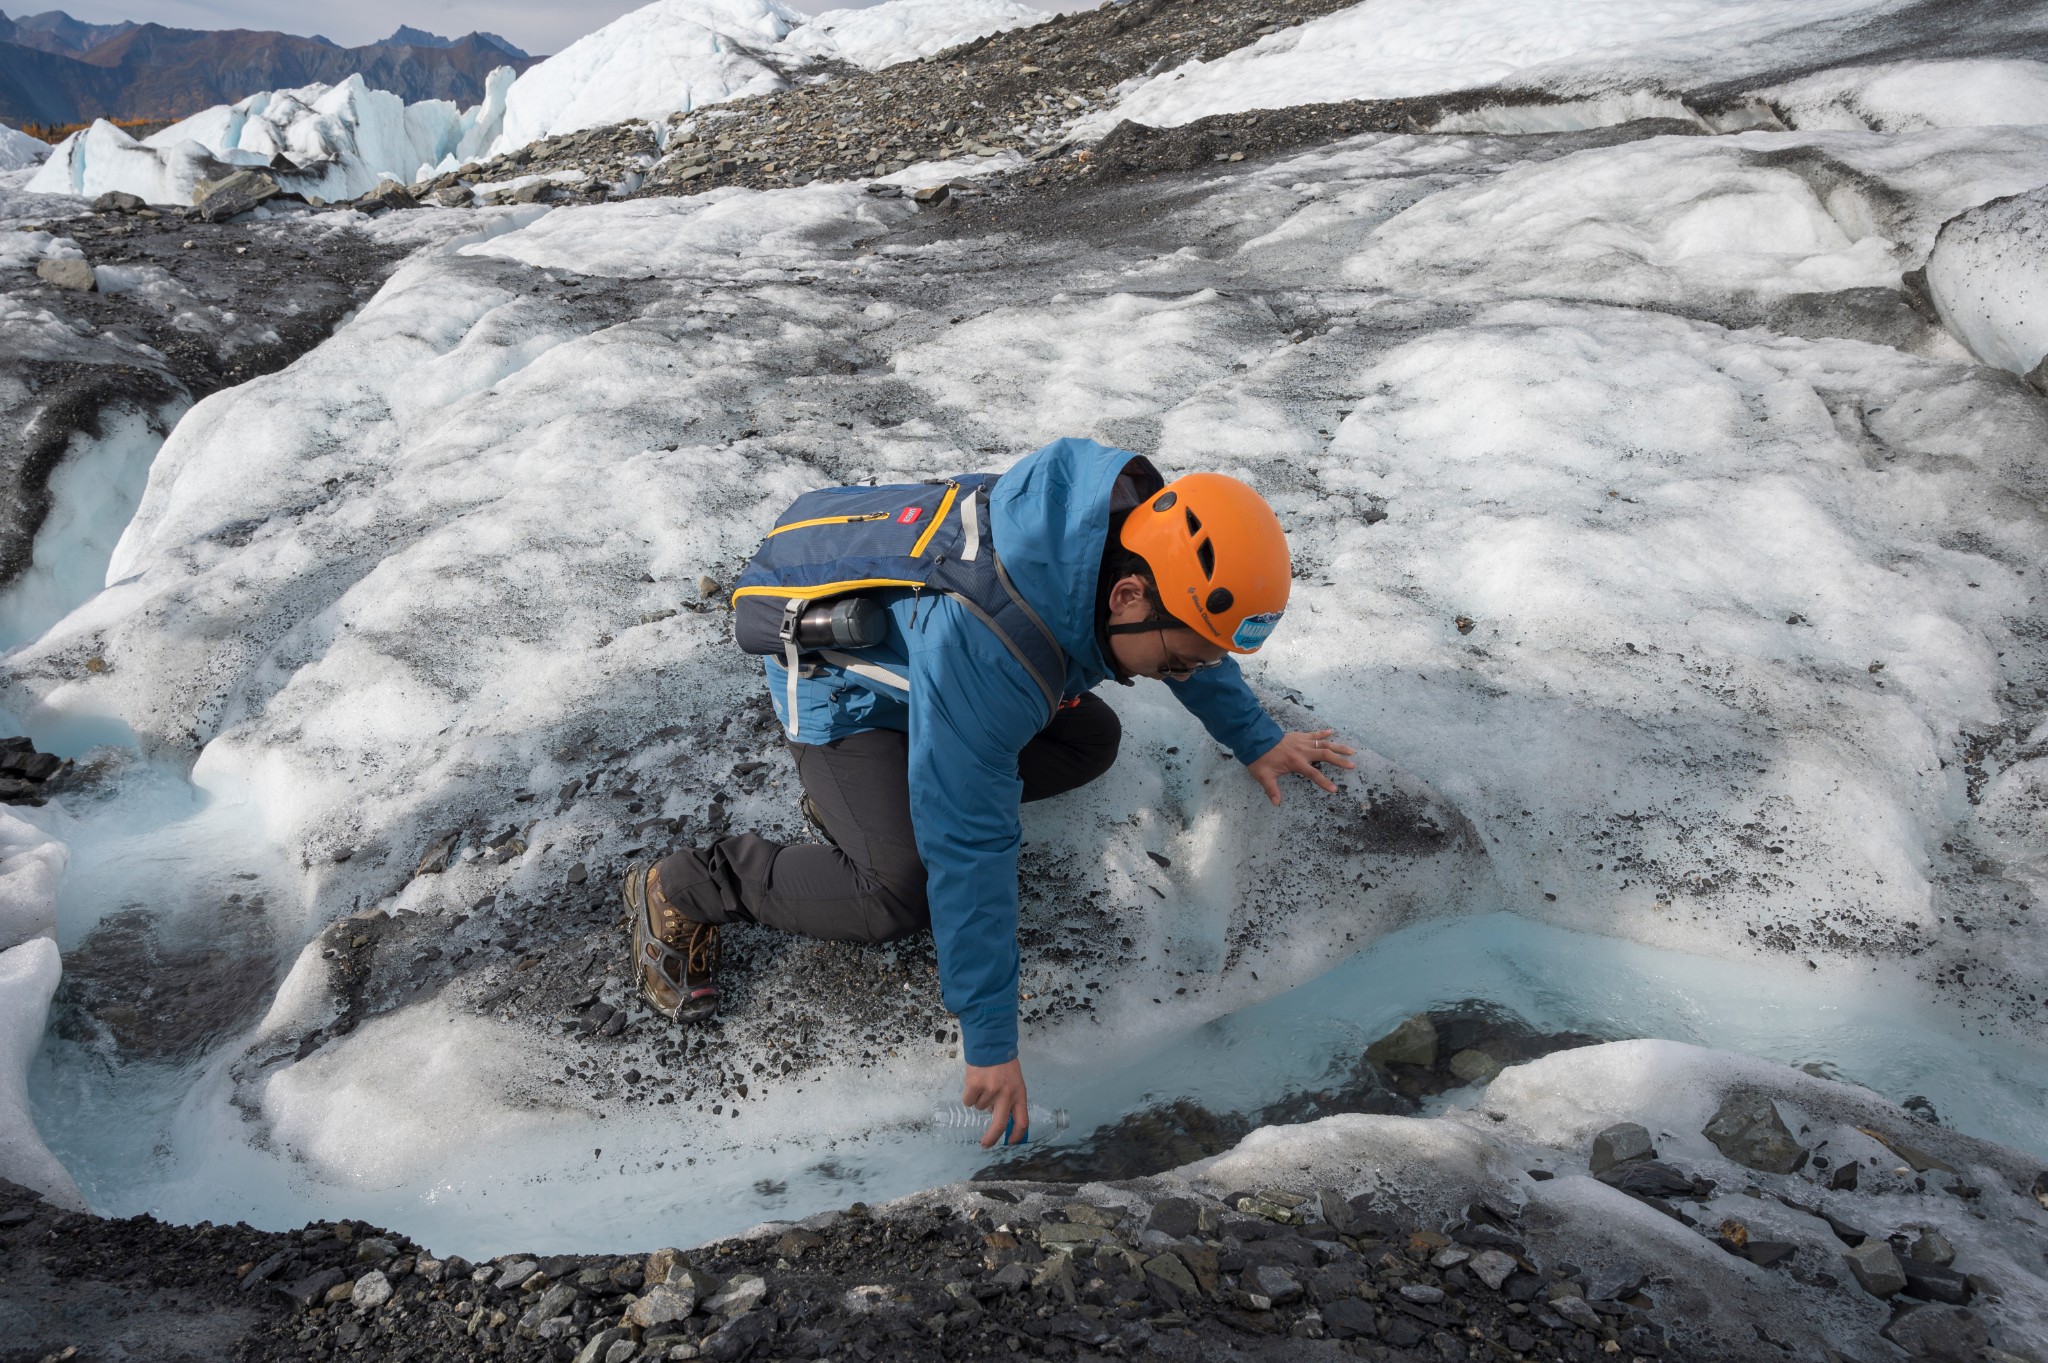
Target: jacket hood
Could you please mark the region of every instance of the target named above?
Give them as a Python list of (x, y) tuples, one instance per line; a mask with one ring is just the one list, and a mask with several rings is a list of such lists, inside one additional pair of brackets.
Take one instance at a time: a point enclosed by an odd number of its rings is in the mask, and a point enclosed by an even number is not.
[(990, 498), (994, 542), (1002, 563), (1019, 593), (1040, 615), (1070, 659), (1070, 675), (1078, 669), (1083, 690), (1111, 674), (1095, 630), (1096, 596), (1116, 479), (1135, 460), (1151, 480), (1159, 476), (1142, 456), (1083, 438), (1059, 439), (1027, 456), (1000, 477)]

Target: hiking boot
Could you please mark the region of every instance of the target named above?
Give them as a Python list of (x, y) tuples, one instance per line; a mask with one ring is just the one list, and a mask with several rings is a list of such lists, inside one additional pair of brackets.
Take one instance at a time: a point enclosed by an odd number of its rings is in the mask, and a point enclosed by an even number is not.
[(816, 806), (807, 792), (801, 792), (799, 799), (800, 811), (817, 835), (827, 844), (837, 847), (837, 841), (826, 827)]
[(631, 933), (635, 975), (641, 995), (657, 1013), (675, 1022), (693, 1022), (709, 1018), (718, 1008), (719, 994), (715, 981), (719, 960), (719, 926), (695, 921), (674, 908), (655, 884), (652, 865), (634, 864), (627, 870), (623, 891)]

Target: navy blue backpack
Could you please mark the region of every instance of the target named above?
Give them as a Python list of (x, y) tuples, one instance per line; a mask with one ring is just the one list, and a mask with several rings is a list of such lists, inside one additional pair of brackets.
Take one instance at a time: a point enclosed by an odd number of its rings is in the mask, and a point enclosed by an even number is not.
[[(861, 604), (862, 594), (902, 589), (950, 595), (992, 631), (1029, 674), (1044, 698), (1048, 723), (1061, 701), (1066, 669), (1065, 654), (1039, 615), (1013, 587), (990, 535), (989, 492), (999, 475), (977, 473), (937, 482), (877, 487), (863, 486), (824, 488), (802, 495), (782, 514), (740, 574), (730, 598), (736, 643), (749, 654), (780, 656), (788, 672), (790, 737), (798, 738), (796, 682), (820, 661), (908, 690), (908, 679), (863, 660), (855, 647), (821, 640), (831, 632), (815, 607), (828, 603)], [(861, 611), (841, 608), (839, 639), (856, 638)]]

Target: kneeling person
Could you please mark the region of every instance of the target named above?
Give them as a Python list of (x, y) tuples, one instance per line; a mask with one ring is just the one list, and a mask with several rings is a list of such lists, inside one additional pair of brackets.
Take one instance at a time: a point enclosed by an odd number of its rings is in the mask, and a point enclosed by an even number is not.
[[(1090, 691), (1104, 680), (1159, 679), (1279, 804), (1278, 777), (1293, 772), (1334, 791), (1316, 763), (1354, 766), (1330, 732), (1286, 733), (1261, 709), (1230, 655), (1256, 652), (1282, 616), (1291, 583), (1286, 538), (1270, 508), (1248, 485), (1218, 474), (1194, 474), (1167, 484), (1146, 458), (1078, 438), (1042, 447), (1001, 476), (966, 475), (943, 484), (829, 490), (802, 498), (772, 531), (733, 594), (742, 645), (758, 651), (804, 787), (803, 808), (831, 844), (782, 844), (745, 832), (629, 870), (624, 889), (641, 992), (658, 1011), (680, 1022), (707, 1018), (717, 1008), (718, 927), (732, 921), (756, 922), (818, 939), (884, 942), (928, 929), (934, 933), (945, 1005), (960, 1018), (967, 1071), (962, 1103), (992, 1113), (983, 1145), (1027, 1132), (1027, 1091), (1018, 1055), (1017, 863), (1021, 802), (1052, 797), (1096, 779), (1115, 762), (1121, 730), (1113, 710)], [(810, 640), (805, 614), (853, 589), (882, 608), (864, 622), (873, 637)]]

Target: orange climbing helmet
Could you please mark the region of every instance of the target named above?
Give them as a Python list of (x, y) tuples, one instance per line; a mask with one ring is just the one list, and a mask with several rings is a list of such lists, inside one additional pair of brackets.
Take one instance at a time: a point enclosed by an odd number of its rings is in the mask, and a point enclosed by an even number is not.
[(1252, 654), (1266, 641), (1282, 617), (1291, 586), (1291, 564), (1285, 534), (1270, 506), (1252, 487), (1234, 478), (1216, 473), (1195, 473), (1174, 480), (1128, 513), (1119, 538), (1123, 547), (1142, 558), (1151, 571), (1166, 613), (1194, 632), (1235, 653)]

